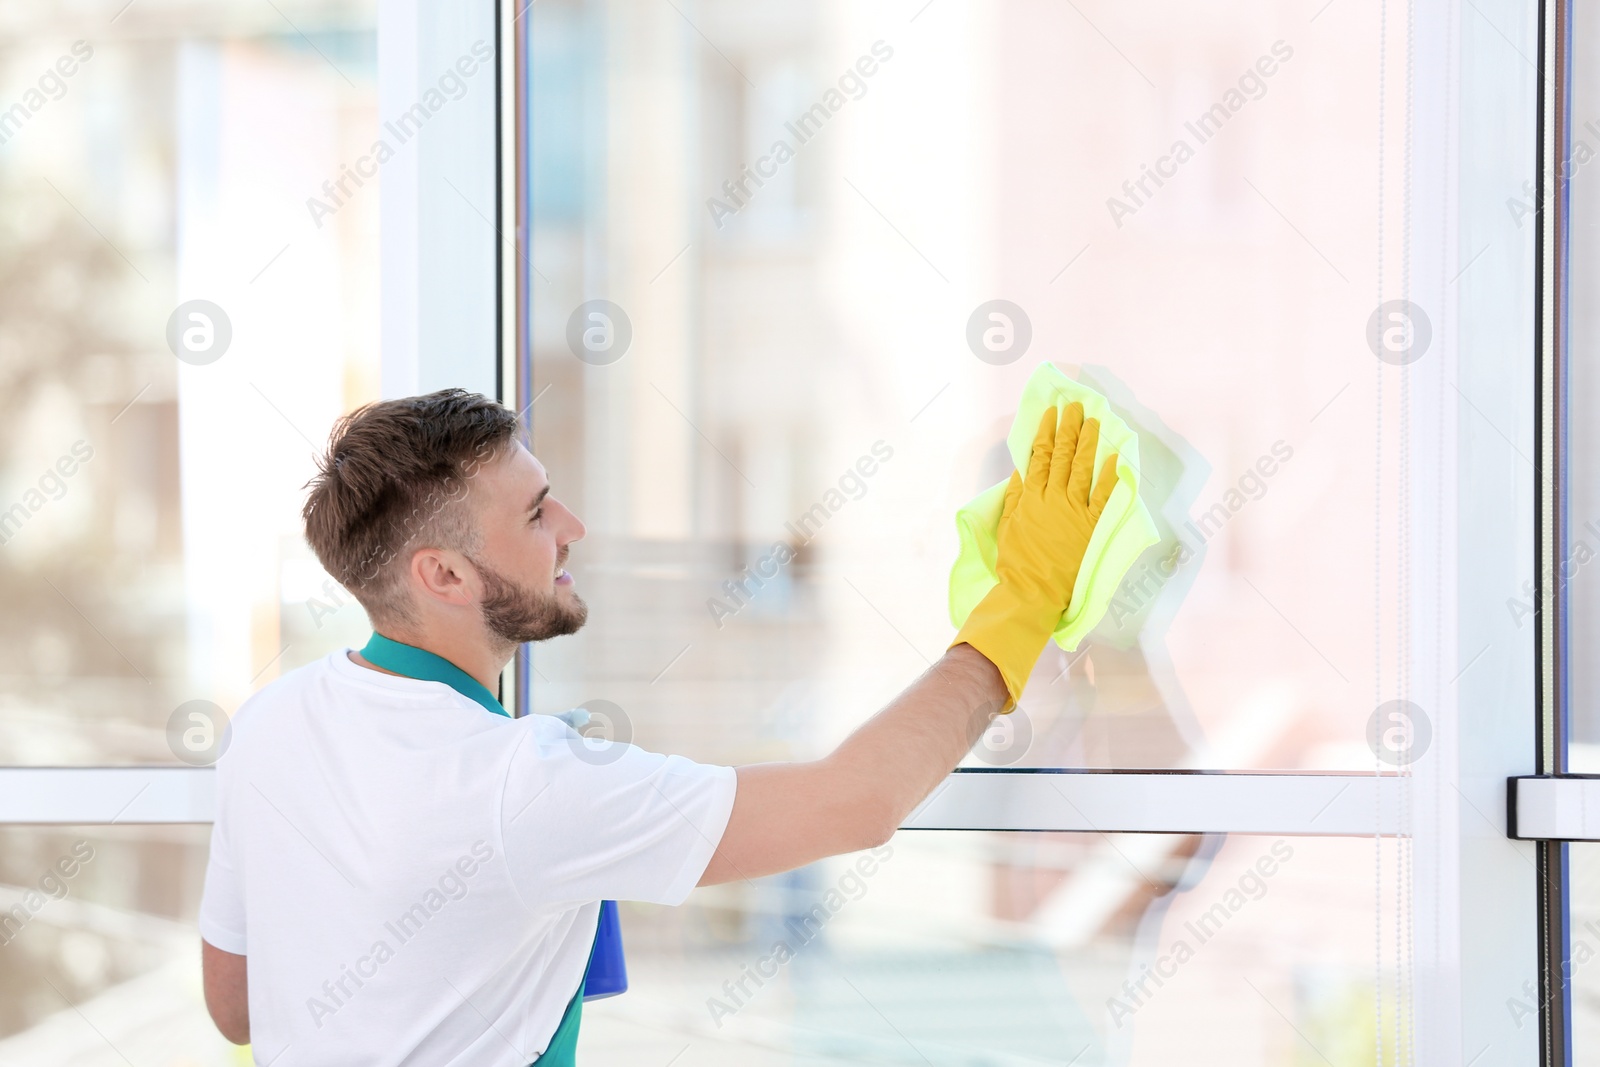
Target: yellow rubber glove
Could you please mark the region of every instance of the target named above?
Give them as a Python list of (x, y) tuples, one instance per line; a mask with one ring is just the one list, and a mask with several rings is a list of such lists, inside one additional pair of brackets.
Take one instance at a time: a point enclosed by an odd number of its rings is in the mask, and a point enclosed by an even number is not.
[(1071, 602), (1076, 579), (1095, 526), (1117, 482), (1115, 454), (1108, 456), (1096, 481), (1092, 475), (1099, 434), (1098, 420), (1084, 420), (1082, 404), (1072, 403), (1059, 421), (1054, 406), (1045, 411), (1033, 441), (1026, 478), (1014, 470), (1005, 495), (998, 533), (996, 572), (999, 582), (972, 611), (951, 645), (966, 643), (987, 657), (1002, 674), (1010, 698), (1004, 712), (1012, 711), (1043, 648)]

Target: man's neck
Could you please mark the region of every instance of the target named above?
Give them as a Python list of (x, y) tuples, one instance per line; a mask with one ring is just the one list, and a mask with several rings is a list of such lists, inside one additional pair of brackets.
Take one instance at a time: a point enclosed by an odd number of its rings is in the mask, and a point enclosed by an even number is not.
[[(401, 630), (388, 629), (382, 633), (392, 640), (419, 648), (445, 659), (467, 673), (492, 693), (496, 691), (501, 673), (514, 651), (514, 646), (485, 648), (481, 644), (452, 635), (440, 636), (425, 636)], [(371, 663), (357, 651), (353, 650), (348, 654), (351, 661), (359, 665), (383, 673), (398, 674)]]

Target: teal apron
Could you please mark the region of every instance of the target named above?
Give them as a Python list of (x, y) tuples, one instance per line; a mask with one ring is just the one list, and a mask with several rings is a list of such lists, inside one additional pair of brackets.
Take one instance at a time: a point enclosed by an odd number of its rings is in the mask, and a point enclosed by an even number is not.
[[(493, 694), (480, 683), (448, 660), (419, 648), (394, 641), (375, 632), (360, 653), (364, 659), (378, 667), (404, 676), (446, 684), (496, 714), (504, 716), (508, 714)], [(546, 1049), (537, 1059), (538, 1067), (575, 1067), (576, 1046), (581, 1019), (584, 987), (588, 976), (587, 963), (585, 973)]]

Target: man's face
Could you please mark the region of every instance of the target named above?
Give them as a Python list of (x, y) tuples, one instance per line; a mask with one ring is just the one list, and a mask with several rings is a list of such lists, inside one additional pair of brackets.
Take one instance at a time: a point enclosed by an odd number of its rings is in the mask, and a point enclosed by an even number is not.
[(493, 462), (481, 468), (473, 480), (471, 496), (482, 536), (482, 549), (471, 560), (485, 585), (485, 598), (481, 606), (485, 625), (494, 635), (514, 644), (577, 632), (587, 618), (587, 609), (565, 567), (570, 544), (584, 537), (585, 525), (550, 493), (550, 484), (541, 463), (519, 442)]

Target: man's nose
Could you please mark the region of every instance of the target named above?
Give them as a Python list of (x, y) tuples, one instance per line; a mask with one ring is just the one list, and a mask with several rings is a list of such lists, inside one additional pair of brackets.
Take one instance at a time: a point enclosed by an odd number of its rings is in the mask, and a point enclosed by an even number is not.
[(561, 504), (561, 509), (564, 514), (563, 535), (562, 541), (563, 545), (582, 540), (586, 533), (586, 528), (583, 522), (569, 509)]

